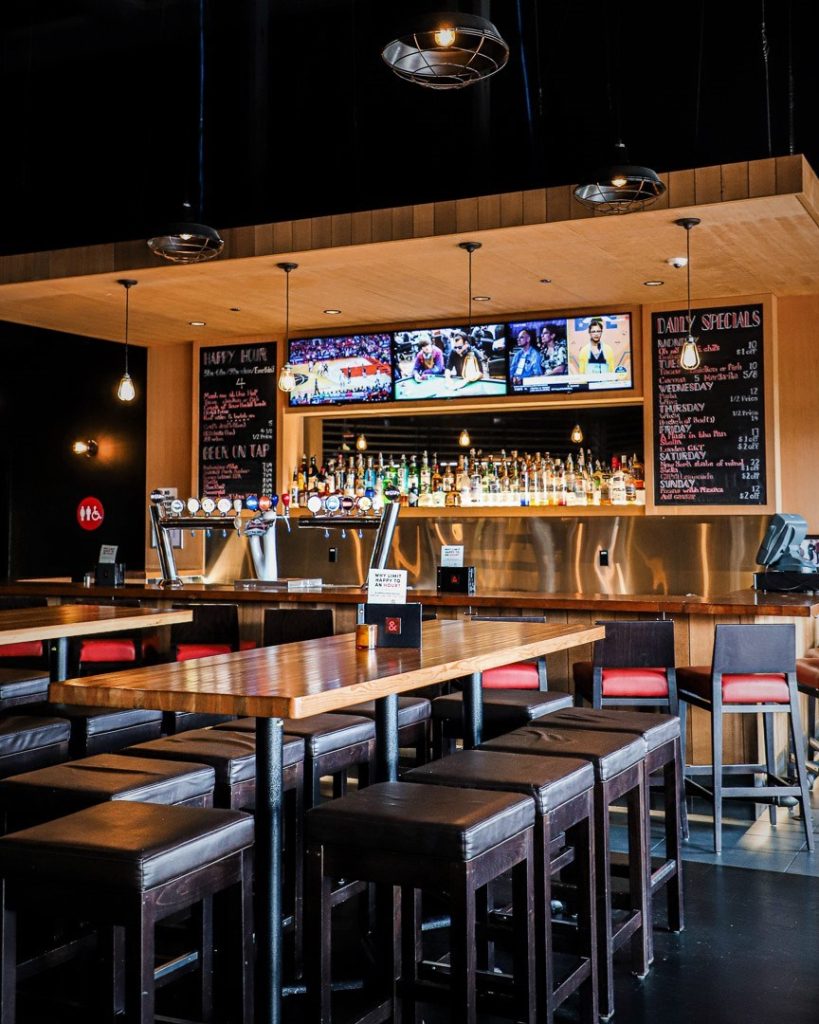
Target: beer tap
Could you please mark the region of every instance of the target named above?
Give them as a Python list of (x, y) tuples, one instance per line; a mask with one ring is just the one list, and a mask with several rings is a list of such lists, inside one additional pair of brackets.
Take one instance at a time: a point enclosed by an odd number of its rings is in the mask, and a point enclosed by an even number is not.
[(289, 492), (286, 491), (281, 494), (281, 503), (283, 507), (283, 514), (288, 533), (290, 533), (291, 528), (290, 525), (290, 520), (289, 509), (291, 500), (291, 496)]

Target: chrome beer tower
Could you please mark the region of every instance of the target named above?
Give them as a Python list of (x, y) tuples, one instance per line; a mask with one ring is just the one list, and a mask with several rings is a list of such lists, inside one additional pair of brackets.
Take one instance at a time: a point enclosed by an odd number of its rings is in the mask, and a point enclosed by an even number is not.
[[(319, 514), (317, 509), (311, 518), (299, 518), (298, 523), (299, 528), (321, 528), (325, 530), (325, 536), (329, 536), (329, 529), (341, 529), (343, 538), (348, 530), (377, 529), (368, 569), (384, 569), (386, 565), (391, 547), (400, 507), (398, 501), (392, 501), (386, 504), (380, 516), (354, 515), (346, 514), (342, 511), (338, 514)], [(367, 589), (368, 572), (361, 589)]]

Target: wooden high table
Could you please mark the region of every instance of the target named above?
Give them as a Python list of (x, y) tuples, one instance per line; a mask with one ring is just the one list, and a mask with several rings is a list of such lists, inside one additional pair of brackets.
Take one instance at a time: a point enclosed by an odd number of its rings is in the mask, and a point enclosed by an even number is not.
[(64, 680), (67, 675), (68, 640), (73, 637), (104, 634), (124, 630), (149, 628), (191, 621), (194, 613), (189, 609), (161, 611), (152, 609), (90, 605), (79, 604), (0, 610), (0, 645), (34, 641), (55, 641), (51, 659), (51, 680)]
[(278, 1024), (281, 1020), (281, 900), (282, 718), (304, 718), (376, 699), (377, 773), (379, 780), (396, 780), (398, 754), (397, 695), (440, 682), (467, 676), (464, 692), (465, 746), (480, 744), (482, 719), (481, 674), (484, 670), (593, 642), (604, 637), (604, 627), (492, 621), (446, 620), (424, 623), (422, 649), (356, 650), (352, 634), (71, 680), (50, 685), (50, 699), (71, 704), (239, 715), (257, 717), (256, 870), (257, 1003), (256, 1020), (262, 1024)]

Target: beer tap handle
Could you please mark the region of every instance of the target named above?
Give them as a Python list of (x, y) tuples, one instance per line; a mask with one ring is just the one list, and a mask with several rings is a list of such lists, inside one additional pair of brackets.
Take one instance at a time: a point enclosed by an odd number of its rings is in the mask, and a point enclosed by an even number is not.
[(324, 539), (329, 541), (330, 537), (329, 530), (325, 528), (324, 533)]
[(291, 498), (289, 492), (284, 492), (281, 496), (281, 501), (283, 508), (283, 513), (288, 532), (289, 534), (291, 529), (290, 524), (290, 516), (289, 514)]
[(347, 535), (347, 533), (346, 529), (342, 529), (341, 534), (341, 538), (342, 540), (346, 539)]

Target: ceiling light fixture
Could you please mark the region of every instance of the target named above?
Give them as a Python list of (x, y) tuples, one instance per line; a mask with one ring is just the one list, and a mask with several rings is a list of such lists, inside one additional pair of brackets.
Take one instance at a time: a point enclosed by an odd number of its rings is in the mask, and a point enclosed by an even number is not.
[[(170, 262), (182, 264), (194, 264), (204, 262), (217, 257), (224, 249), (224, 241), (214, 228), (194, 221), (191, 203), (183, 202), (183, 221), (169, 226), (167, 231), (148, 240), (147, 245), (154, 254)], [(198, 149), (198, 220), (202, 217), (204, 202), (204, 145), (205, 51), (205, 0), (199, 0), (199, 22), (198, 26), (199, 46)]]
[(467, 329), (467, 333), (471, 332), (472, 322), (472, 260), (474, 252), (483, 246), (481, 242), (470, 241), (458, 243), (459, 247), (468, 253), (468, 272), (467, 295), (468, 299), (467, 306), (468, 318)]
[(657, 200), (666, 190), (666, 186), (654, 170), (649, 168), (630, 164), (626, 147), (622, 141), (618, 141), (615, 146), (614, 163), (595, 172), (590, 179), (579, 184), (573, 192), (578, 202), (596, 212), (607, 214), (621, 214), (642, 210)]
[(190, 326), (198, 327), (202, 327), (206, 326), (206, 321), (195, 320), (188, 322)]
[(494, 24), (482, 17), (463, 13), (436, 13), (419, 18), (415, 29), (391, 41), (382, 50), (381, 57), (397, 76), (405, 80), (428, 88), (442, 90), (460, 89), (486, 79), (504, 67), (509, 58), (509, 48)]
[(129, 290), (139, 282), (133, 279), (118, 279), (117, 281), (125, 290), (124, 356), (124, 372), (118, 384), (117, 391), (117, 398), (123, 402), (130, 402), (134, 400), (136, 394), (134, 384), (129, 372)]
[(468, 430), (465, 428), (461, 430), (458, 439), (458, 443), (460, 447), (466, 448), (471, 445), (471, 438)]
[(687, 303), (686, 338), (680, 351), (679, 362), (683, 370), (694, 371), (700, 366), (701, 358), (697, 340), (693, 333), (693, 320), (691, 308), (691, 274), (690, 251), (690, 238), (691, 230), (701, 222), (699, 218), (690, 217), (677, 219), (674, 223), (686, 230), (686, 259), (687, 281)]
[(341, 309), (332, 308), (328, 308), (323, 310), (324, 313), (330, 315), (340, 315), (342, 311)]
[(481, 295), (477, 295), (472, 297), (474, 302), (487, 302), (491, 301), (491, 296)]
[(584, 435), (578, 422), (573, 428), (570, 435), (571, 442), (575, 444), (581, 444), (584, 440)]
[(98, 444), (94, 439), (89, 439), (85, 441), (75, 441), (72, 445), (72, 450), (74, 454), (81, 455), (88, 457), (95, 457), (98, 453)]
[(651, 279), (643, 282), (644, 286), (649, 287), (656, 287), (663, 286), (665, 282), (659, 279)]
[(290, 308), (290, 288), (289, 279), (291, 272), (297, 268), (298, 264), (291, 262), (282, 262), (275, 265), (285, 273), (285, 326), (283, 348), (285, 362), (279, 377), (278, 384), (279, 389), (287, 393), (292, 392), (297, 383), (295, 375), (289, 362), (288, 355)]

